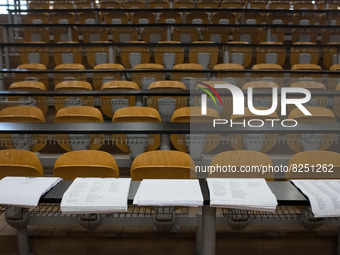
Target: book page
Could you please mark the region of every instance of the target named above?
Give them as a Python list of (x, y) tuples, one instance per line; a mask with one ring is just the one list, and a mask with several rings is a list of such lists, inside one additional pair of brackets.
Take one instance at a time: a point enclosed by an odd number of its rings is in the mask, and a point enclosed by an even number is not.
[(253, 178), (249, 179), (238, 179), (230, 178), (226, 179), (218, 178), (208, 178), (207, 180), (210, 193), (210, 205), (214, 207), (230, 208), (241, 209), (258, 210), (265, 211), (274, 212), (276, 208), (277, 202), (276, 198), (266, 183), (265, 179), (257, 179)]
[(72, 214), (95, 213), (125, 212), (127, 211), (127, 203), (131, 180), (131, 178), (76, 178), (66, 192), (64, 193), (61, 204), (61, 209), (64, 214)]
[(37, 206), (41, 196), (51, 189), (53, 187), (63, 179), (55, 177), (6, 177), (0, 180), (0, 204), (7, 205), (13, 205), (28, 208), (33, 208)]
[(312, 211), (315, 217), (340, 217), (340, 180), (291, 180), (291, 182), (307, 196), (310, 202)]
[(151, 180), (147, 179), (142, 181), (140, 185), (136, 195), (133, 203), (142, 206), (188, 206), (195, 207), (203, 205), (203, 197), (200, 186), (198, 180)]

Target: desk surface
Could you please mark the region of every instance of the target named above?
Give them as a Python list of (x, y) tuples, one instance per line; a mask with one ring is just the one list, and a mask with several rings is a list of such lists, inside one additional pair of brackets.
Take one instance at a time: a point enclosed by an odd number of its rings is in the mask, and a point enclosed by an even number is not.
[[(275, 195), (277, 199), (279, 205), (309, 205), (309, 201), (293, 184), (287, 181), (278, 181), (274, 182), (267, 182), (269, 187)], [(41, 203), (60, 203), (64, 193), (72, 183), (72, 181), (62, 181), (53, 188), (43, 196), (40, 200)], [(140, 181), (132, 181), (130, 187), (128, 198), (128, 204), (132, 204), (135, 195), (140, 184)], [(209, 192), (207, 184), (204, 180), (200, 180), (200, 183), (205, 205), (209, 205), (210, 201)]]

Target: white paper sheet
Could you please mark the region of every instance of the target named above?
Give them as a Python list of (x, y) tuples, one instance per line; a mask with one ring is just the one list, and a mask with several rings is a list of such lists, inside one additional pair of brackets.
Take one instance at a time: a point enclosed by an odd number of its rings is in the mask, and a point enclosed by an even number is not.
[(28, 208), (33, 208), (37, 206), (41, 196), (51, 189), (53, 187), (62, 180), (61, 178), (51, 177), (4, 177), (0, 182), (0, 204), (7, 205), (13, 205)]
[(275, 212), (277, 201), (275, 196), (270, 189), (266, 183), (265, 179), (259, 179), (253, 178), (245, 179), (227, 178), (229, 179), (221, 178), (208, 178), (207, 180), (210, 193), (210, 206), (215, 207), (242, 209), (265, 211), (271, 212)]
[(62, 213), (67, 214), (99, 213), (122, 212), (126, 212), (128, 207), (127, 203), (131, 180), (131, 178), (76, 178), (66, 192), (64, 193), (61, 204), (61, 209)]
[(308, 198), (310, 202), (312, 211), (315, 217), (340, 217), (340, 180), (291, 180), (291, 182), (305, 194)]
[(151, 180), (147, 179), (142, 181), (137, 192), (133, 203), (142, 206), (186, 206), (195, 207), (203, 205), (203, 197), (198, 180), (158, 180)]

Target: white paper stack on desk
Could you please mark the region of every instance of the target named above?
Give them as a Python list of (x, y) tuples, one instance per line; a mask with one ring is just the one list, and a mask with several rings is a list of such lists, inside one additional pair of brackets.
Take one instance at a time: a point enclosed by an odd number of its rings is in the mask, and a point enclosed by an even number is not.
[(265, 179), (238, 179), (230, 178), (226, 179), (222, 178), (208, 178), (207, 180), (210, 193), (210, 206), (215, 207), (241, 209), (275, 212), (277, 201), (275, 196), (270, 189), (266, 183)]
[(340, 180), (291, 180), (291, 182), (305, 194), (308, 198), (310, 202), (312, 211), (316, 218), (321, 217), (340, 217)]
[(126, 212), (128, 205), (127, 203), (131, 180), (130, 178), (76, 178), (68, 189), (64, 194), (60, 205), (62, 213), (67, 214), (101, 213), (120, 212)]
[(0, 180), (0, 204), (7, 205), (13, 205), (28, 208), (33, 208), (37, 206), (41, 196), (47, 192), (58, 183), (62, 180), (61, 178), (51, 177), (6, 177)]
[(141, 182), (135, 197), (133, 203), (142, 206), (186, 206), (197, 207), (203, 205), (203, 198), (198, 180), (159, 180), (161, 179), (153, 180), (146, 179)]

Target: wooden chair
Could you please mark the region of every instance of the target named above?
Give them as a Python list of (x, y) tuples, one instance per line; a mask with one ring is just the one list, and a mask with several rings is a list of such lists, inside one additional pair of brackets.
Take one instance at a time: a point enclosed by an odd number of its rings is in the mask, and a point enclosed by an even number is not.
[(152, 9), (168, 9), (170, 6), (169, 2), (165, 0), (150, 0), (149, 3), (149, 8)]
[(168, 36), (167, 35), (167, 30), (163, 27), (144, 27), (142, 33), (142, 40), (151, 43), (157, 43), (162, 41), (166, 41)]
[(245, 45), (249, 44), (247, 42), (235, 41), (230, 41), (232, 42), (228, 42), (228, 46), (224, 49), (224, 58), (223, 60), (224, 64), (236, 64), (241, 65), (245, 68), (249, 67), (252, 61), (252, 55), (253, 57), (252, 49), (251, 47), (235, 45), (236, 44), (241, 44)]
[(73, 3), (70, 1), (62, 1), (64, 2), (59, 1), (55, 1), (53, 4), (53, 9), (73, 9), (74, 7)]
[[(288, 145), (291, 150), (295, 152), (310, 150), (326, 150), (332, 145), (336, 138), (336, 134), (319, 134), (287, 134)], [(299, 109), (294, 109), (289, 113), (288, 119), (294, 119), (300, 123), (333, 123), (337, 121), (334, 113), (330, 110), (326, 108), (320, 107), (306, 107), (306, 109), (313, 115), (309, 116), (305, 116)]]
[(106, 64), (110, 64), (114, 65), (116, 57), (116, 50), (113, 46), (107, 47), (100, 46), (102, 47), (100, 47), (95, 45), (92, 47), (87, 47), (86, 49), (86, 53), (87, 61), (90, 66), (95, 69), (95, 66), (98, 65)]
[(297, 2), (293, 3), (294, 10), (311, 10), (315, 9), (315, 4), (310, 1), (311, 2), (305, 2), (295, 1)]
[[(325, 85), (323, 83), (314, 81), (297, 81), (299, 82), (294, 82), (289, 86), (292, 87), (301, 88), (305, 88), (310, 91), (312, 92), (313, 90), (326, 91), (327, 89)], [(306, 106), (311, 107), (322, 107), (326, 108), (328, 103), (328, 97), (326, 96), (312, 96), (311, 100), (303, 105), (306, 107)], [(289, 113), (292, 109), (297, 108), (292, 105), (288, 105), (288, 109)]]
[[(253, 134), (245, 134), (244, 135), (240, 134), (230, 135), (230, 139), (232, 140), (232, 146), (234, 150), (248, 150), (260, 152), (266, 152), (270, 150), (274, 147), (279, 136), (278, 134)], [(246, 122), (254, 118), (265, 121), (267, 119), (278, 119), (278, 116), (276, 112), (268, 115), (262, 116), (258, 116), (254, 114), (246, 107), (244, 115), (231, 115), (230, 119), (234, 122), (241, 122), (245, 121)], [(268, 109), (268, 107), (254, 107), (259, 110), (264, 110)]]
[(48, 24), (49, 22), (49, 15), (46, 13), (38, 12), (40, 13), (31, 12), (33, 13), (29, 13), (29, 15), (25, 15), (24, 19), (24, 23), (27, 24)]
[(26, 28), (25, 29), (25, 33), (23, 34), (24, 42), (30, 42), (34, 43), (37, 42), (50, 43), (50, 39), (49, 35), (50, 33), (48, 29), (49, 28), (39, 27), (28, 27)]
[(180, 9), (187, 8), (195, 8), (195, 5), (193, 1), (191, 0), (174, 0), (173, 3), (173, 8), (182, 8)]
[[(73, 106), (60, 109), (56, 114), (55, 119), (55, 123), (83, 123), (104, 122), (103, 117), (100, 111), (96, 108), (89, 106)], [(58, 143), (60, 147), (67, 151), (76, 150), (96, 150), (100, 148), (102, 144), (103, 135), (98, 135), (76, 134), (71, 134), (67, 135), (56, 135)]]
[(215, 74), (216, 75), (216, 79), (222, 81), (241, 87), (245, 82), (246, 78), (244, 73), (234, 73), (232, 72), (228, 73), (228, 71), (237, 70), (244, 70), (244, 68), (241, 64), (231, 63), (227, 63), (223, 64), (218, 64), (213, 67), (213, 70), (220, 71)]
[(49, 9), (49, 2), (41, 2), (29, 1), (27, 5), (27, 9)]
[(81, 150), (79, 151), (74, 151), (65, 153), (58, 157), (55, 163), (54, 168), (53, 175), (56, 177), (60, 177), (64, 180), (73, 180), (78, 177), (86, 177), (109, 178), (119, 178), (119, 169), (115, 160), (113, 156), (106, 152), (93, 150)]
[(256, 44), (260, 42), (266, 41), (266, 32), (264, 29), (260, 28), (253, 28), (241, 27), (237, 27), (239, 28), (235, 28), (232, 33), (233, 37), (233, 41), (238, 41), (245, 42), (253, 44)]
[[(172, 80), (180, 81), (185, 84), (186, 88), (189, 89), (193, 89), (196, 85), (197, 82), (201, 81), (206, 78), (205, 77), (204, 73), (199, 73), (191, 72), (185, 73), (177, 72), (179, 73), (174, 72), (172, 75)], [(176, 70), (202, 70), (203, 68), (200, 64), (192, 63), (185, 63), (183, 64), (179, 64), (175, 65), (173, 69)]]
[(150, 60), (150, 50), (149, 46), (129, 46), (129, 43), (146, 43), (143, 41), (131, 41), (126, 43), (126, 46), (122, 46), (121, 49), (121, 62), (124, 66), (124, 67), (128, 69), (130, 68), (134, 68), (134, 66), (144, 63), (148, 63)]
[[(239, 170), (241, 166), (274, 166), (269, 156), (263, 153), (255, 151), (241, 150), (235, 150), (233, 151), (228, 151), (217, 154), (212, 160), (210, 164), (212, 166), (217, 166), (215, 165), (224, 166), (228, 165), (235, 166)], [(242, 173), (238, 172), (234, 173), (231, 173), (216, 173), (208, 176), (212, 178), (216, 177), (229, 178), (264, 178), (268, 181), (274, 181), (274, 173), (272, 172), (268, 173), (264, 175), (261, 173)]]
[(205, 0), (201, 0), (197, 2), (197, 8), (200, 9), (217, 9), (219, 6), (219, 2), (221, 1), (215, 1)]
[[(35, 106), (42, 110), (42, 111), (45, 115), (48, 109), (47, 98), (45, 97), (40, 97), (20, 96), (12, 96), (7, 98), (10, 101), (18, 101), (18, 105), (28, 105)], [(28, 91), (32, 92), (41, 91), (46, 91), (46, 87), (45, 86), (42, 82), (34, 81), (21, 81), (19, 82), (15, 82), (10, 85), (8, 90), (13, 91)]]
[[(183, 96), (182, 97), (178, 96), (167, 96), (148, 96), (147, 101), (147, 106), (155, 109), (159, 112), (161, 116), (163, 121), (170, 121), (172, 115), (176, 109), (187, 106), (187, 102), (188, 98)], [(185, 85), (181, 82), (177, 81), (168, 81), (162, 80), (164, 81), (157, 81), (150, 84), (148, 89), (153, 91), (162, 90), (180, 91), (186, 89)]]
[(140, 181), (144, 179), (186, 179), (193, 178), (195, 165), (193, 161), (189, 155), (185, 153), (176, 151), (168, 150), (162, 151), (156, 151), (146, 152), (136, 157), (131, 166), (130, 175), (133, 181)]
[(191, 24), (208, 24), (209, 22), (209, 17), (208, 13), (204, 12), (188, 12), (186, 16), (186, 23)]
[(159, 16), (159, 21), (158, 23), (177, 24), (181, 23), (182, 21), (182, 14), (178, 12), (161, 12)]
[(47, 73), (43, 73), (31, 72), (30, 71), (42, 70), (46, 70), (46, 69), (45, 65), (39, 64), (22, 64), (18, 66), (17, 69), (25, 69), (25, 71), (20, 73), (16, 73), (15, 76), (15, 81), (35, 81), (42, 82), (47, 90), (49, 83), (48, 79), (48, 75)]
[[(211, 17), (211, 20), (213, 24), (235, 24), (236, 22), (237, 17), (236, 16), (234, 13), (224, 12), (215, 12), (217, 13), (213, 13)], [(222, 42), (226, 42), (228, 40), (226, 40)]]
[[(66, 27), (57, 27), (53, 28), (52, 32), (54, 40), (55, 43), (59, 42), (78, 41), (79, 36), (78, 35), (78, 30), (74, 28), (64, 26)], [(51, 15), (51, 20), (52, 24), (75, 24), (76, 22), (76, 18), (74, 14), (69, 12), (58, 12)]]
[(115, 0), (116, 1), (108, 0), (101, 0), (100, 2), (99, 0), (100, 6), (100, 8), (105, 9), (120, 9), (122, 6), (121, 1)]
[(175, 27), (173, 31), (172, 38), (173, 41), (179, 41), (182, 43), (190, 43), (194, 41), (198, 41), (199, 39), (199, 33), (196, 27)]
[[(131, 134), (124, 135), (113, 135), (115, 141), (115, 145), (122, 151), (127, 153), (131, 153), (131, 157), (134, 158), (140, 154), (146, 151), (152, 151), (157, 149), (160, 145), (160, 134), (154, 134), (150, 135), (144, 134), (137, 135)], [(113, 114), (112, 122), (161, 122), (161, 116), (156, 109), (149, 107), (133, 106), (119, 109)]]
[(310, 44), (314, 43), (314, 45), (317, 41), (319, 34), (321, 34), (321, 32), (319, 29), (305, 28), (294, 28), (296, 29), (292, 29), (292, 43), (297, 44), (297, 43), (304, 44)]
[(132, 0), (125, 0), (124, 7), (126, 9), (144, 9), (145, 7), (145, 3), (144, 1)]
[(221, 8), (224, 9), (241, 9), (243, 8), (245, 3), (243, 2), (245, 1), (241, 1), (225, 0), (227, 1), (222, 1), (221, 4)]
[[(101, 98), (100, 96), (101, 104), (101, 110), (105, 115), (111, 119), (112, 119), (114, 112), (123, 107), (135, 106), (135, 97), (133, 96), (102, 96)], [(135, 82), (129, 81), (125, 81), (118, 80), (114, 81), (109, 81), (103, 84), (101, 88), (101, 90), (109, 91), (120, 90), (122, 89), (127, 90), (139, 90), (139, 86)]]
[(24, 69), (22, 68), (23, 66), (21, 65), (25, 65), (24, 67), (27, 69), (37, 69), (44, 70), (48, 64), (49, 62), (49, 58), (48, 47), (44, 47), (32, 46), (31, 47), (29, 43), (27, 43), (27, 47), (19, 47), (19, 51), (21, 64), (18, 68), (19, 69)]
[(135, 65), (133, 69), (150, 70), (150, 72), (140, 72), (142, 73), (136, 72), (132, 73), (132, 77), (131, 79), (132, 81), (137, 83), (140, 89), (147, 90), (150, 84), (153, 82), (160, 80), (165, 80), (165, 73), (163, 72), (153, 72), (153, 70), (160, 70), (165, 68), (162, 65), (150, 63), (142, 63), (144, 64)]
[[(54, 103), (56, 111), (58, 111), (63, 108), (65, 107), (76, 106), (86, 105), (87, 106), (93, 106), (94, 102), (93, 101), (93, 97), (89, 96), (71, 97), (59, 96), (61, 97), (55, 97), (54, 99)], [(92, 90), (92, 88), (91, 84), (85, 81), (64, 81), (59, 83), (55, 86), (55, 90), (70, 91), (88, 91)]]
[(273, 9), (288, 10), (290, 9), (290, 2), (286, 1), (278, 1), (274, 0), (276, 1), (269, 1), (268, 3), (268, 7), (269, 9)]
[(123, 66), (119, 64), (99, 64), (101, 65), (96, 65), (93, 70), (105, 70), (108, 72), (94, 72), (92, 77), (92, 81), (93, 87), (96, 90), (100, 90), (105, 83), (113, 81), (119, 81), (123, 78), (120, 72), (115, 72), (118, 70), (124, 70)]
[[(213, 150), (218, 146), (218, 141), (221, 135), (205, 135), (207, 134), (197, 135), (171, 134), (170, 139), (174, 147), (178, 150), (190, 154), (193, 159), (201, 159), (203, 153), (207, 153)], [(194, 123), (207, 122), (211, 123), (215, 119), (219, 119), (220, 117), (217, 111), (211, 108), (207, 107), (207, 114), (202, 116), (201, 111), (201, 107), (184, 107), (176, 110), (172, 115), (171, 122), (178, 123), (176, 122), (189, 123)], [(197, 139), (197, 142), (193, 141)]]
[(202, 29), (203, 41), (211, 41), (215, 43), (223, 43), (228, 41), (230, 32), (232, 31), (232, 29), (223, 27), (208, 27)]
[[(45, 119), (44, 114), (39, 108), (31, 106), (13, 106), (2, 109), (0, 112), (0, 122), (8, 122), (31, 123), (44, 123)], [(10, 149), (17, 149), (30, 150), (34, 152), (40, 151), (44, 148), (46, 144), (45, 140), (46, 136), (42, 135), (20, 134), (5, 134), (0, 136), (2, 138), (8, 140), (6, 147)]]
[(29, 151), (16, 149), (6, 149), (4, 150), (0, 150), (0, 179), (1, 179), (7, 176), (13, 176), (34, 177), (43, 177), (43, 169), (39, 159), (35, 153)]
[(182, 47), (168, 47), (162, 46), (162, 43), (171, 43), (178, 44), (181, 42), (175, 41), (162, 41), (155, 47), (154, 52), (155, 63), (163, 66), (167, 69), (171, 69), (175, 66), (173, 65), (182, 64), (184, 61), (184, 48)]
[(204, 69), (212, 68), (217, 64), (219, 52), (218, 47), (214, 46), (212, 41), (197, 41), (192, 43), (210, 43), (213, 45), (211, 46), (194, 46), (190, 47), (189, 52), (189, 62), (191, 63), (195, 63), (200, 64), (203, 68)]
[[(294, 169), (295, 165), (299, 168), (301, 166), (306, 166), (310, 167), (310, 173), (301, 173), (298, 171), (293, 172), (293, 171), (286, 173), (285, 177), (287, 181), (291, 179), (335, 179), (333, 178), (339, 179), (340, 163), (340, 157), (339, 153), (330, 151), (325, 151), (318, 150), (314, 151), (309, 151), (299, 152), (293, 155), (290, 159), (288, 165), (288, 169)], [(329, 166), (330, 164), (334, 165), (332, 169), (333, 173), (326, 173), (322, 171), (322, 166), (326, 165)], [(314, 172), (312, 172), (312, 166), (314, 166)], [(319, 170), (316, 170), (317, 167)], [(321, 168), (319, 169), (319, 165)], [(320, 172), (317, 171), (321, 170)]]

